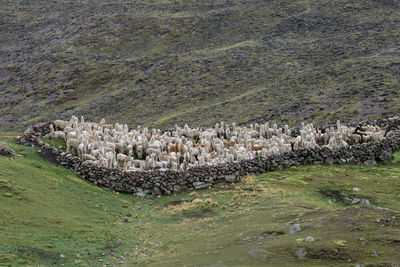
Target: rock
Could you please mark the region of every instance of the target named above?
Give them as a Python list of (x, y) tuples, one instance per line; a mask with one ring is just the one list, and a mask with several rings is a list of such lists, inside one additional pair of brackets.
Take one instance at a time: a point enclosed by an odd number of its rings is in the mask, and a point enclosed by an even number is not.
[(371, 256), (376, 257), (378, 256), (378, 253), (374, 250), (372, 250), (370, 254)]
[(138, 192), (136, 194), (137, 197), (141, 198), (145, 198), (146, 197), (146, 193), (140, 188), (138, 188)]
[(330, 156), (325, 159), (325, 163), (333, 164), (334, 162), (334, 161), (333, 157)]
[(362, 264), (355, 264), (354, 267), (364, 267), (364, 265)]
[(357, 187), (353, 187), (353, 189), (351, 190), (356, 191), (361, 191), (361, 189)]
[(311, 236), (307, 236), (304, 241), (309, 242), (313, 242), (316, 240)]
[(163, 192), (167, 195), (170, 195), (171, 193), (171, 191), (165, 188), (163, 188)]
[(352, 203), (353, 205), (358, 204), (361, 206), (365, 207), (369, 207), (371, 205), (368, 199), (364, 199), (354, 198), (352, 201)]
[(224, 176), (225, 180), (225, 181), (230, 182), (234, 182), (236, 180), (236, 176), (234, 175), (226, 175)]
[(307, 253), (305, 249), (306, 248), (301, 247), (303, 248), (299, 248), (295, 253), (295, 254), (298, 258), (300, 260), (305, 260), (305, 258)]
[(371, 159), (372, 160), (368, 160), (364, 161), (364, 164), (370, 166), (377, 166), (377, 162), (375, 160)]
[(122, 240), (118, 239), (115, 243), (111, 245), (111, 246), (113, 250), (117, 248), (122, 245)]
[(291, 234), (298, 232), (302, 231), (301, 230), (301, 228), (300, 224), (293, 224), (289, 229), (289, 231), (287, 231)]
[(382, 151), (380, 155), (378, 157), (379, 160), (385, 162), (390, 162), (392, 159), (392, 151), (385, 150), (383, 151)]
[(368, 199), (361, 199), (360, 205), (365, 207), (369, 207), (371, 205)]
[(155, 186), (152, 191), (153, 196), (160, 196), (162, 193), (159, 187), (157, 186)]
[(174, 185), (173, 190), (176, 194), (177, 193), (180, 191), (181, 191), (181, 186), (179, 185)]
[(195, 189), (202, 189), (206, 187), (206, 186), (204, 182), (194, 182), (193, 185)]
[(258, 261), (267, 261), (268, 257), (268, 251), (265, 250), (257, 247), (253, 247), (255, 248), (250, 249), (247, 254), (248, 257), (254, 259)]
[(10, 158), (16, 156), (16, 154), (13, 150), (3, 146), (0, 146), (0, 156), (6, 157)]

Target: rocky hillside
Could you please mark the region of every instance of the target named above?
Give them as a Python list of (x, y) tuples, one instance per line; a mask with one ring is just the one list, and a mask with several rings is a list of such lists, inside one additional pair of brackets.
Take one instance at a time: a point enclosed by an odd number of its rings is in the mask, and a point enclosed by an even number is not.
[(167, 127), (174, 124), (209, 125), (219, 120), (244, 122), (275, 120), (292, 124), (298, 120), (316, 121), (325, 123), (341, 118), (348, 121), (391, 114), (400, 114), (400, 80), (400, 3), (395, 0), (269, 0), (216, 0), (194, 1), (187, 0), (79, 1), (54, 0), (20, 1), (0, 0), (0, 129), (20, 129), (34, 122), (83, 114), (90, 120), (104, 118), (134, 124)]

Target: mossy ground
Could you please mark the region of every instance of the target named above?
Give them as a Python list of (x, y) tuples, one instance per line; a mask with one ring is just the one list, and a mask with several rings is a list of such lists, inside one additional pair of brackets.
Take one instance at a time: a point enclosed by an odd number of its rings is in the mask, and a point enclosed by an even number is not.
[[(0, 133), (0, 140), (23, 157), (12, 159), (0, 158), (0, 265), (11, 266), (51, 266), (63, 264), (67, 266), (101, 266), (106, 263), (130, 266), (207, 266), (211, 264), (222, 266), (322, 266), (352, 266), (356, 263), (379, 265), (400, 262), (400, 161), (400, 153), (395, 153), (393, 163), (381, 164), (377, 167), (338, 165), (313, 165), (266, 173), (254, 177), (250, 176), (235, 184), (221, 184), (206, 190), (180, 193), (151, 200), (143, 200), (127, 194), (120, 194), (99, 188), (83, 181), (70, 171), (44, 160), (36, 153), (36, 149), (15, 144), (14, 133)], [(248, 257), (248, 251), (257, 246), (269, 255), (265, 262)], [(368, 199), (371, 204), (370, 208), (350, 204), (353, 198)], [(287, 233), (291, 223), (299, 223), (303, 231), (292, 234)], [(294, 253), (303, 246), (307, 253), (305, 261), (300, 261)], [(304, 242), (306, 236), (314, 236), (315, 242)], [(127, 213), (131, 213), (130, 222), (124, 222)], [(371, 251), (377, 251), (378, 257), (371, 256)], [(354, 186), (362, 190), (355, 192)]]

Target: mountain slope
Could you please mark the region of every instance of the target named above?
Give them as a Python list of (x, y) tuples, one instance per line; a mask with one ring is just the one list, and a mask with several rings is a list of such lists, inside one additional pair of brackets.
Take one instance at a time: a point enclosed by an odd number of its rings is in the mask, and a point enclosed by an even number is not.
[(174, 124), (209, 125), (219, 120), (243, 122), (275, 120), (292, 123), (301, 119), (326, 123), (341, 118), (347, 121), (376, 116), (400, 113), (399, 84), (398, 74), (400, 70), (400, 3), (394, 0), (332, 0), (326, 1), (294, 0), (241, 0), (193, 1), (185, 0), (167, 1), (67, 1), (63, 0), (14, 2), (2, 0), (0, 13), (0, 128), (7, 129), (21, 128), (34, 122), (58, 118), (67, 118), (73, 114), (85, 114), (88, 119), (97, 120), (103, 117), (112, 121), (166, 127)]

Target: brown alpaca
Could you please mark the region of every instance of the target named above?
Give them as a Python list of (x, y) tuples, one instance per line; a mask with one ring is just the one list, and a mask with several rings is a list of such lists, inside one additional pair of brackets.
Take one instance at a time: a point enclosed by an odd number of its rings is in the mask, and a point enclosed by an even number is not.
[(235, 144), (235, 142), (233, 141), (226, 141), (228, 142), (224, 142), (224, 144), (225, 148), (229, 148), (234, 146)]
[(298, 148), (303, 148), (304, 146), (303, 142), (299, 141), (298, 144)]
[(179, 152), (181, 153), (182, 157), (186, 152), (184, 144), (180, 144), (179, 148)]
[(174, 152), (179, 152), (179, 147), (177, 145), (173, 145), (169, 147), (169, 153)]
[(192, 142), (193, 147), (203, 147), (203, 145), (199, 144), (193, 139)]
[(263, 149), (264, 148), (266, 147), (264, 146), (254, 146), (254, 141), (252, 141), (251, 144), (251, 150), (254, 151), (259, 151)]
[(181, 152), (179, 153), (184, 154), (186, 151), (184, 145), (185, 144), (177, 144), (173, 145), (169, 147), (169, 151), (168, 153), (174, 152), (178, 153), (176, 152)]
[(211, 151), (216, 151), (217, 149), (216, 145), (212, 142), (211, 143)]

